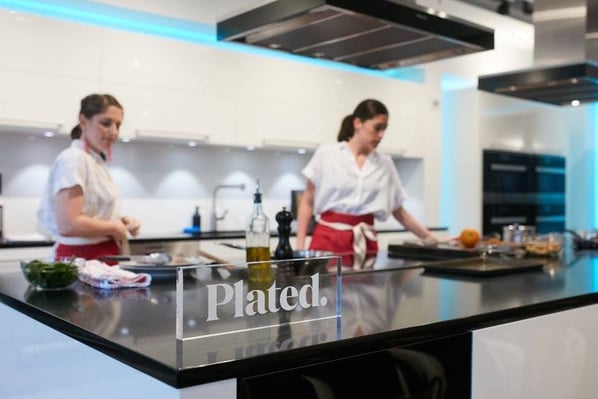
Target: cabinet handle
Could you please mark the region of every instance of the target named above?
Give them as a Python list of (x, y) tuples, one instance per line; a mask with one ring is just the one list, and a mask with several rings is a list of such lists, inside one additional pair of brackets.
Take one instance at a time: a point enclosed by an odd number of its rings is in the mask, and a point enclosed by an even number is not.
[(565, 220), (565, 216), (563, 215), (553, 215), (549, 216), (537, 216), (536, 218), (536, 222), (539, 223), (558, 222), (564, 222)]
[(490, 165), (490, 169), (494, 171), (518, 172), (522, 173), (527, 171), (527, 166), (523, 165), (501, 164), (497, 163), (493, 163)]
[(565, 170), (564, 168), (554, 167), (548, 167), (536, 166), (534, 170), (538, 173), (542, 173), (557, 174), (563, 175), (565, 174)]
[(507, 216), (503, 217), (494, 217), (490, 218), (490, 223), (493, 224), (500, 224), (500, 225), (517, 223), (520, 224), (525, 224), (527, 221), (527, 217)]

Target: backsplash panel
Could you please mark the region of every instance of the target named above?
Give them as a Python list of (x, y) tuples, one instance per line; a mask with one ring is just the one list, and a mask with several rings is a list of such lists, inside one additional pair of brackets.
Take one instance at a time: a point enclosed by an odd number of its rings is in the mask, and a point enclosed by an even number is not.
[[(178, 233), (191, 224), (191, 219), (195, 206), (199, 206), (204, 231), (209, 229), (213, 189), (220, 184), (245, 184), (245, 190), (233, 189), (223, 189), (218, 192), (217, 209), (218, 215), (228, 209), (227, 217), (218, 223), (219, 230), (239, 230), (244, 228), (246, 216), (251, 212), (253, 194), (257, 177), (264, 193), (264, 208), (275, 228), (274, 215), (284, 206), (290, 209), (290, 194), (292, 190), (302, 190), (305, 184), (301, 171), (310, 158), (310, 153), (302, 155), (291, 151), (265, 150), (248, 151), (244, 149), (215, 146), (191, 147), (149, 142), (132, 142), (115, 144), (111, 171), (122, 196), (123, 213), (136, 217), (142, 221), (142, 233), (148, 234), (163, 233)], [(7, 237), (34, 235), (36, 231), (36, 211), (51, 164), (59, 152), (70, 144), (70, 139), (63, 136), (48, 138), (20, 133), (1, 132), (0, 145), (2, 152), (0, 159), (0, 172), (3, 176), (3, 190), (0, 196), (0, 205), (4, 205), (4, 230)], [(421, 160), (404, 159), (395, 161), (409, 195), (406, 207), (420, 219), (423, 214), (423, 164)], [(396, 221), (390, 220), (377, 226), (382, 229), (401, 228)]]

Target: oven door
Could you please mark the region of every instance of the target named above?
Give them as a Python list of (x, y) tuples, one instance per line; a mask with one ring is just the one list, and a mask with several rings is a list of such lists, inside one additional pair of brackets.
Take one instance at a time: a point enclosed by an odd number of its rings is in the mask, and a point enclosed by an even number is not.
[(483, 211), (484, 216), (483, 225), (484, 234), (488, 235), (493, 234), (502, 237), (503, 226), (512, 224), (529, 225), (534, 225), (534, 218), (531, 212), (530, 206), (526, 204), (491, 204), (485, 203)]
[(483, 161), (484, 165), (483, 191), (486, 193), (524, 193), (535, 191), (533, 177), (533, 165), (532, 158), (526, 154), (509, 153), (490, 151), (484, 151), (484, 157)]
[(543, 155), (545, 156), (538, 156), (534, 168), (534, 176), (535, 180), (534, 184), (537, 192), (546, 193), (565, 193), (565, 177), (566, 173), (565, 166), (565, 160), (563, 157)]

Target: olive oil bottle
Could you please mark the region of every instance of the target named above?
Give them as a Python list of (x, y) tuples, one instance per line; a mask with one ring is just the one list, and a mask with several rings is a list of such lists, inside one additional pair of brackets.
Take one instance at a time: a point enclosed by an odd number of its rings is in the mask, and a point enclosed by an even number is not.
[(270, 231), (269, 220), (263, 211), (262, 204), (262, 196), (258, 180), (256, 191), (254, 195), (253, 210), (247, 221), (245, 234), (246, 238), (246, 262), (258, 262), (249, 265), (249, 283), (257, 283), (267, 289), (271, 284), (273, 280), (271, 267), (270, 242)]

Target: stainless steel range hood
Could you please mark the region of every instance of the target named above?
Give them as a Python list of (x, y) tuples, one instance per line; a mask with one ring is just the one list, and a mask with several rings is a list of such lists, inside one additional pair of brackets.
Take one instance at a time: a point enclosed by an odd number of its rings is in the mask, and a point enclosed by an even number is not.
[(238, 15), (217, 22), (217, 34), (219, 40), (234, 41), (251, 45), (280, 50), (303, 56), (327, 59), (372, 69), (385, 69), (422, 63), (487, 50), (494, 48), (494, 34), (493, 30), (450, 17), (443, 17), (427, 12), (413, 1), (395, 0), (279, 0)]
[(576, 105), (598, 101), (598, 0), (535, 0), (533, 18), (535, 30), (534, 59), (535, 68), (479, 77), (478, 89), (517, 98), (531, 100), (556, 105)]

